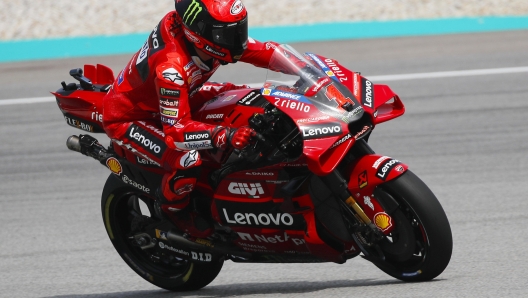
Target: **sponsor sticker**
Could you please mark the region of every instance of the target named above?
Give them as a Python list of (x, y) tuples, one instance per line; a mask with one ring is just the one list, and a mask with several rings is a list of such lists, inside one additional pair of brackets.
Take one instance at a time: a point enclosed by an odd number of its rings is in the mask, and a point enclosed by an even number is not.
[(187, 168), (192, 166), (196, 164), (199, 161), (200, 157), (198, 151), (195, 150), (187, 152), (185, 155), (182, 156), (180, 160), (180, 164), (183, 168)]
[(122, 70), (118, 78), (118, 86), (119, 86), (123, 83), (124, 79), (124, 70)]
[(190, 4), (182, 17), (182, 21), (183, 20), (185, 24), (189, 26), (193, 24), (197, 17), (203, 10), (203, 9), (199, 2), (195, 0), (192, 0), (191, 4)]
[(290, 227), (294, 225), (294, 217), (287, 213), (240, 213), (236, 212), (235, 214), (229, 212), (224, 208), (222, 208), (222, 214), (224, 217), (226, 223), (230, 224), (252, 226), (277, 227)]
[(231, 15), (237, 15), (241, 13), (243, 11), (244, 7), (244, 6), (241, 0), (236, 0), (233, 4), (230, 11)]
[(205, 141), (185, 142), (175, 142), (175, 146), (180, 149), (185, 150), (200, 150), (211, 149), (213, 148), (211, 140), (203, 140)]
[(103, 115), (98, 112), (92, 112), (91, 115), (91, 119), (102, 123), (103, 121)]
[(360, 99), (360, 77), (358, 73), (354, 73), (353, 77), (354, 81), (354, 96), (357, 98), (355, 99)]
[(222, 119), (224, 115), (225, 114), (210, 114), (206, 116), (206, 119)]
[(175, 119), (162, 116), (161, 117), (161, 122), (169, 125), (173, 126), (175, 125), (177, 120)]
[(311, 90), (310, 90), (312, 94), (316, 94), (320, 89), (328, 84), (331, 80), (330, 78), (326, 77), (321, 79), (317, 82), (314, 85)]
[(379, 230), (385, 231), (392, 227), (392, 221), (390, 216), (383, 212), (381, 212), (374, 215), (374, 222), (377, 227), (381, 229)]
[(275, 99), (275, 106), (280, 107), (282, 107), (302, 112), (309, 113), (311, 109), (310, 105), (303, 103), (305, 102), (300, 102), (292, 100), (285, 99), (277, 97)]
[[(186, 29), (184, 29), (185, 34), (190, 41), (197, 44), (200, 43), (200, 40), (196, 37), (190, 32)], [(186, 68), (185, 70), (187, 70)]]
[(358, 175), (358, 184), (360, 189), (365, 188), (367, 185), (368, 187), (368, 177), (366, 169), (365, 171), (364, 171)]
[(294, 100), (300, 100), (302, 97), (303, 96), (287, 92), (279, 91), (275, 91), (270, 95), (274, 96), (286, 98)]
[(127, 184), (131, 185), (145, 192), (146, 193), (150, 193), (150, 188), (147, 187), (129, 178), (128, 176), (124, 175), (122, 177), (122, 181)]
[(181, 249), (178, 249), (164, 243), (165, 242), (159, 241), (159, 246), (161, 249), (168, 250), (172, 252), (187, 256), (189, 256), (189, 252), (185, 251)]
[(136, 61), (136, 66), (138, 65), (146, 59), (148, 55), (149, 45), (148, 41), (147, 39), (142, 47)]
[(210, 133), (207, 131), (200, 131), (202, 132), (184, 133), (184, 140), (187, 141), (197, 141), (210, 140), (211, 138)]
[(362, 130), (355, 135), (354, 138), (357, 140), (361, 138), (368, 132), (369, 132), (371, 127), (366, 125), (365, 125)]
[(226, 135), (226, 131), (225, 129), (220, 132), (220, 135), (216, 136), (216, 148), (223, 148), (226, 143), (227, 136)]
[(184, 83), (183, 79), (181, 75), (177, 70), (173, 68), (171, 68), (164, 70), (162, 73), (164, 79), (173, 83), (180, 86), (184, 85)]
[(328, 70), (329, 70), (327, 66), (317, 55), (309, 53), (310, 54), (308, 54), (310, 58), (317, 63), (320, 68), (325, 71)]
[(192, 184), (187, 184), (182, 187), (174, 191), (175, 194), (179, 196), (183, 195), (187, 193), (189, 193), (193, 191), (194, 185)]
[(260, 195), (264, 195), (265, 193), (260, 183), (243, 183), (231, 182), (228, 187), (228, 191), (233, 194), (242, 195), (247, 196), (251, 198), (260, 198)]
[(107, 159), (106, 164), (112, 173), (119, 176), (122, 172), (122, 167), (119, 161), (115, 158), (111, 157), (112, 158)]
[(193, 260), (203, 262), (211, 262), (212, 260), (212, 254), (208, 253), (198, 252), (191, 251), (191, 256)]
[(373, 84), (368, 80), (364, 78), (362, 78), (362, 96), (361, 100), (363, 105), (370, 108), (373, 108), (374, 98), (373, 88)]
[[(194, 62), (192, 61), (191, 61), (185, 66), (184, 67), (184, 71), (188, 71), (189, 70), (194, 66), (195, 66)], [(186, 35), (188, 30), (186, 29), (185, 29), (185, 30)]]
[[(275, 244), (276, 243), (280, 243), (293, 242), (296, 246), (305, 244), (305, 240), (303, 238), (293, 237), (289, 235), (285, 232), (276, 234), (269, 234), (265, 235), (259, 234), (251, 234), (247, 233), (237, 232), (240, 238), (240, 240), (245, 241), (255, 242), (268, 244), (271, 243)], [(256, 248), (265, 249), (265, 246), (257, 245), (252, 245)]]
[(161, 98), (160, 101), (160, 105), (166, 106), (169, 107), (173, 107), (177, 108), (179, 105), (179, 100), (170, 99), (166, 98)]
[(334, 123), (328, 122), (330, 123), (319, 124), (315, 124), (307, 126), (301, 126), (301, 131), (304, 139), (312, 139), (328, 137), (341, 135), (342, 131), (342, 126), (338, 123)]
[(254, 102), (256, 100), (261, 97), (261, 94), (255, 91), (252, 91), (240, 100), (239, 99), (238, 104), (244, 105), (247, 106), (251, 106)]
[(214, 49), (208, 45), (207, 44), (204, 48), (204, 50), (214, 55), (221, 57), (225, 57), (226, 55), (226, 53), (223, 53), (218, 51)]
[(401, 162), (395, 159), (389, 159), (385, 161), (379, 166), (379, 167), (377, 171), (376, 176), (382, 180), (386, 181), (388, 174), (393, 168), (401, 164)]
[(272, 176), (276, 174), (272, 172), (271, 172), (246, 172), (245, 175), (252, 176)]
[(377, 160), (374, 162), (373, 167), (373, 168), (378, 169), (381, 163), (386, 160), (391, 158), (387, 156), (383, 156), (381, 157)]
[(317, 122), (326, 120), (330, 119), (330, 116), (320, 116), (318, 117), (313, 117), (301, 119), (299, 119), (295, 122), (300, 123), (313, 122)]
[(129, 127), (126, 135), (130, 140), (138, 145), (153, 155), (160, 159), (166, 149), (166, 146), (164, 142), (156, 137), (146, 130), (134, 124)]
[(163, 88), (160, 88), (160, 94), (163, 96), (174, 97), (179, 98), (180, 96), (180, 90), (176, 90)]
[(338, 78), (341, 83), (345, 82), (349, 79), (339, 66), (338, 66), (336, 61), (332, 59), (326, 59), (325, 62), (326, 64), (334, 74), (335, 78)]
[(228, 102), (237, 97), (236, 95), (231, 95), (226, 97), (221, 101), (224, 102)]
[(137, 164), (144, 166), (156, 166), (158, 165), (154, 162), (150, 161), (147, 159), (137, 156), (136, 155), (136, 160)]
[(177, 118), (178, 116), (179, 110), (177, 109), (166, 108), (160, 107), (160, 114), (163, 116), (171, 118)]
[(375, 208), (372, 202), (370, 197), (368, 196), (364, 196), (364, 204), (373, 210), (375, 209)]
[(94, 126), (89, 124), (84, 123), (84, 122), (79, 119), (75, 118), (71, 116), (64, 116), (65, 120), (66, 120), (67, 124), (73, 127), (89, 132), (94, 132)]
[(329, 148), (332, 149), (341, 145), (351, 138), (352, 138), (351, 134), (348, 134), (341, 139), (335, 143)]

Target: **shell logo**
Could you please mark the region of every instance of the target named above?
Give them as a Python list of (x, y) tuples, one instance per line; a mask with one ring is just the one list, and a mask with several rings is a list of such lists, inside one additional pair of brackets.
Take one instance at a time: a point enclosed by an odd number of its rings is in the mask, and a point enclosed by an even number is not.
[(117, 175), (120, 175), (122, 172), (122, 167), (118, 160), (112, 157), (113, 158), (109, 158), (106, 162), (107, 167), (109, 168), (111, 172)]
[(391, 227), (392, 227), (392, 221), (390, 216), (383, 212), (384, 213), (377, 213), (374, 217), (374, 221), (375, 225), (383, 231), (385, 231)]

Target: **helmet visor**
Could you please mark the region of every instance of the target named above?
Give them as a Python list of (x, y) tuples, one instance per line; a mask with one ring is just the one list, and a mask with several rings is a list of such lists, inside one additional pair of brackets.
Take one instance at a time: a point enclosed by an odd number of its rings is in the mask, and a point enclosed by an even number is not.
[(242, 50), (247, 47), (248, 33), (248, 24), (247, 17), (241, 21), (237, 23), (217, 25), (212, 25), (211, 31), (213, 43), (231, 50)]

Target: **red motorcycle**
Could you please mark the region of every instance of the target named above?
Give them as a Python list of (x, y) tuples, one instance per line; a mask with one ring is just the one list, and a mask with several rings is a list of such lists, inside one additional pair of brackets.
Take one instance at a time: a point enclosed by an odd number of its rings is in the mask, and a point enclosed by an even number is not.
[[(107, 149), (90, 135), (70, 136), (67, 141), (68, 148), (94, 158), (112, 171), (103, 189), (101, 205), (103, 220), (110, 240), (125, 262), (139, 275), (154, 285), (170, 290), (196, 290), (209, 284), (219, 273), (225, 260), (241, 263), (300, 263), (333, 262), (341, 264), (359, 255), (395, 278), (409, 282), (431, 280), (443, 272), (450, 260), (452, 251), (452, 235), (448, 220), (441, 205), (427, 186), (400, 161), (374, 152), (368, 145), (368, 140), (375, 126), (402, 115), (405, 109), (400, 99), (388, 86), (375, 84), (360, 75), (347, 69), (334, 60), (310, 53), (300, 54), (286, 44), (277, 48), (269, 66), (268, 76), (263, 88), (228, 91), (210, 100), (192, 118), (199, 121), (229, 127), (251, 126), (258, 133), (251, 145), (241, 150), (201, 150), (204, 169), (192, 197), (194, 208), (215, 225), (214, 235), (206, 239), (194, 238), (178, 230), (160, 211), (153, 191), (160, 186), (163, 170), (154, 162), (138, 155), (135, 160), (129, 160), (115, 151), (112, 142)], [(102, 99), (114, 80), (113, 71), (102, 65), (84, 65), (84, 71), (76, 69), (69, 72), (79, 83), (65, 84), (54, 94), (68, 124), (88, 132), (102, 133)]]

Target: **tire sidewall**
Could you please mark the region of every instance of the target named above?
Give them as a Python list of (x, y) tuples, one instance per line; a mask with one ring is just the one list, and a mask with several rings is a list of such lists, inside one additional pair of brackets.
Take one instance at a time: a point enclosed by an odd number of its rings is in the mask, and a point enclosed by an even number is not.
[(140, 194), (138, 190), (125, 184), (115, 175), (111, 174), (108, 178), (102, 193), (101, 207), (103, 220), (107, 233), (115, 249), (128, 266), (144, 279), (149, 282), (157, 286), (168, 290), (177, 291), (182, 291), (198, 289), (206, 285), (212, 281), (220, 271), (223, 265), (223, 259), (217, 260), (210, 263), (200, 263), (190, 261), (188, 267), (183, 273), (171, 276), (164, 276), (153, 272), (134, 256), (134, 254), (124, 242), (122, 237), (118, 237), (121, 232), (114, 216), (119, 200), (124, 196), (134, 193)]
[(433, 279), (444, 271), (450, 261), (453, 247), (452, 234), (449, 222), (444, 210), (438, 200), (428, 187), (415, 174), (408, 170), (402, 175), (396, 179), (383, 184), (382, 188), (390, 193), (398, 202), (406, 204), (410, 208), (421, 224), (426, 237), (427, 255), (420, 269), (421, 273), (414, 275), (402, 272), (385, 272), (392, 276), (405, 281), (420, 281)]

